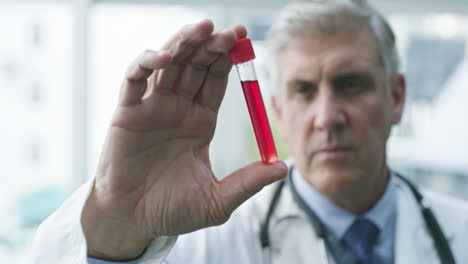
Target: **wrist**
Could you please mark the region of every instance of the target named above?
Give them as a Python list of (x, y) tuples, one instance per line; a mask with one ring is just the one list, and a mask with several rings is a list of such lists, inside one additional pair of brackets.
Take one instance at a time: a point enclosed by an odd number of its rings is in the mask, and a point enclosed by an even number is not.
[(89, 257), (112, 261), (127, 261), (139, 258), (149, 244), (151, 240), (141, 235), (136, 224), (130, 219), (126, 219), (121, 217), (111, 216), (105, 213), (105, 210), (101, 210), (98, 205), (94, 189), (94, 187), (85, 205), (81, 218), (81, 222), (86, 240), (87, 244), (87, 252)]

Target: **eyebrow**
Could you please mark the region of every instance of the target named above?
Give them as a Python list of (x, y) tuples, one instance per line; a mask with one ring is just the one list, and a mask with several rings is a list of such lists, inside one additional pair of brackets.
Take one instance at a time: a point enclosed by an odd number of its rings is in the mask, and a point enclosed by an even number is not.
[[(369, 80), (373, 80), (375, 78), (372, 78), (372, 73), (368, 71), (363, 71), (357, 70), (359, 71), (349, 71), (338, 73), (333, 76), (332, 76), (331, 80), (334, 81), (350, 78), (360, 78)], [(290, 80), (286, 83), (287, 87), (293, 87), (299, 85), (317, 85), (316, 81), (312, 79), (302, 78), (295, 78)]]
[(331, 81), (334, 82), (338, 82), (350, 79), (355, 79), (369, 83), (373, 83), (375, 80), (371, 72), (363, 71), (349, 71), (351, 72), (339, 73), (332, 77)]
[(295, 78), (290, 80), (286, 83), (286, 88), (287, 86), (288, 90), (298, 86), (307, 85), (317, 86), (317, 82), (315, 80), (303, 78)]
[(316, 82), (312, 80), (299, 78), (297, 78), (290, 80), (287, 84), (288, 86), (297, 85), (301, 85), (305, 84), (309, 85), (311, 84), (315, 84)]
[(347, 72), (339, 73), (332, 77), (332, 81), (341, 80), (351, 78), (356, 78), (369, 80), (373, 80), (372, 74), (371, 72), (363, 71), (351, 71)]

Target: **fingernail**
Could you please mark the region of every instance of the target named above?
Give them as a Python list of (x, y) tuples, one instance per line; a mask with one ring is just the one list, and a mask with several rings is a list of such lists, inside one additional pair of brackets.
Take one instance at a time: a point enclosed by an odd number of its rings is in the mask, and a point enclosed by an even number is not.
[(166, 50), (160, 50), (162, 51), (158, 51), (157, 56), (160, 62), (164, 64), (167, 64), (171, 62), (172, 61), (172, 57), (170, 51)]
[(276, 163), (273, 165), (279, 167), (277, 168), (287, 169), (287, 165), (283, 162), (284, 161), (278, 160), (277, 163)]
[(205, 18), (201, 19), (198, 23), (211, 22), (213, 22), (211, 20), (207, 18)]
[(159, 51), (158, 51), (157, 55), (160, 56), (171, 55), (170, 51), (166, 50), (161, 50)]

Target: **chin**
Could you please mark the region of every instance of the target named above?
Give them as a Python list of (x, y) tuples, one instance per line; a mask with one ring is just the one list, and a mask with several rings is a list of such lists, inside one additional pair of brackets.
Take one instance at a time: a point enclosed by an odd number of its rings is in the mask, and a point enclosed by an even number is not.
[(327, 193), (331, 194), (341, 192), (348, 190), (352, 190), (362, 179), (360, 172), (354, 168), (340, 168), (325, 166), (317, 168), (310, 168), (310, 173), (306, 174), (310, 176), (306, 179), (321, 193)]

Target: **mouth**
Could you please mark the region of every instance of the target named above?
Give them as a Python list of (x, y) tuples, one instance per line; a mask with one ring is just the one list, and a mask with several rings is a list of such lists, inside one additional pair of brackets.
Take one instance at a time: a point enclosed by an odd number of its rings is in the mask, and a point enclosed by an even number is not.
[(328, 146), (319, 149), (313, 152), (311, 158), (314, 158), (319, 157), (325, 159), (335, 159), (347, 157), (348, 155), (352, 154), (356, 151), (353, 147), (343, 146)]

